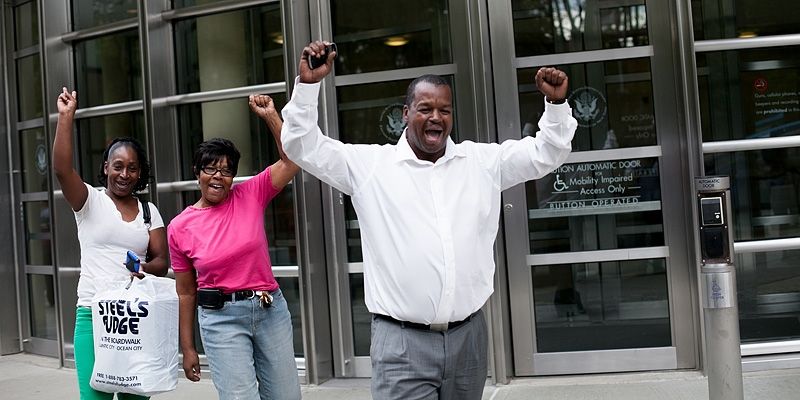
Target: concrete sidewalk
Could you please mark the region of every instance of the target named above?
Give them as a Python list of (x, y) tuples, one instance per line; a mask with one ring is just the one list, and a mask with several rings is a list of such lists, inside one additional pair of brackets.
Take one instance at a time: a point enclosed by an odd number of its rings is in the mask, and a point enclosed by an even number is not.
[[(708, 400), (706, 379), (698, 371), (672, 372), (616, 374), (514, 379), (509, 385), (492, 386), (487, 385), (483, 396), (484, 400), (515, 400), (519, 399), (572, 400)], [(25, 354), (0, 356), (0, 398), (7, 400), (54, 399), (79, 399), (74, 370), (59, 368), (57, 360), (49, 358)], [(777, 400), (800, 399), (800, 368), (747, 373), (744, 377), (745, 398), (751, 400)], [(302, 387), (303, 398), (312, 400), (369, 399), (369, 379), (337, 379), (318, 386), (306, 385)], [(176, 391), (153, 397), (159, 400), (189, 399), (194, 400), (218, 399), (210, 379), (195, 384), (181, 378)]]

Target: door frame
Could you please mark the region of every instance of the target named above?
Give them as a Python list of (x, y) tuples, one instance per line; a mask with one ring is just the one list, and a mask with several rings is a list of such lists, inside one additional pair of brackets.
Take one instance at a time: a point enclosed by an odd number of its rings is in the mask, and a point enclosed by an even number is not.
[[(28, 1), (17, 0), (3, 6), (3, 18), (10, 30), (14, 28), (13, 8), (28, 3), (36, 4), (37, 16), (33, 16), (39, 20), (38, 44), (15, 52), (14, 32), (3, 32), (4, 44), (4, 59), (8, 60), (6, 73), (8, 78), (5, 94), (7, 99), (17, 99), (17, 82), (16, 60), (31, 56), (39, 57), (43, 116), (24, 121), (18, 121), (18, 105), (16, 101), (8, 101), (8, 144), (9, 163), (11, 167), (10, 184), (12, 218), (9, 254), (13, 253), (15, 277), (17, 309), (8, 315), (18, 315), (20, 347), (22, 351), (61, 359), (60, 343), (62, 342), (60, 289), (55, 266), (56, 261), (55, 244), (56, 236), (53, 221), (53, 191), (22, 193), (22, 156), (19, 152), (22, 132), (31, 129), (41, 129), (49, 151), (52, 140), (48, 123), (47, 90), (47, 69), (44, 50), (45, 36), (45, 28), (41, 18), (44, 13), (42, 2), (36, 0)], [(34, 202), (46, 202), (50, 211), (48, 216), (50, 232), (44, 234), (40, 239), (50, 239), (51, 265), (27, 265), (27, 239), (25, 221), (25, 204)], [(28, 277), (34, 275), (48, 276), (52, 279), (54, 310), (51, 323), (55, 329), (55, 339), (49, 339), (32, 336), (32, 330), (30, 291)], [(48, 188), (52, 189), (53, 184), (52, 172), (45, 173)], [(50, 164), (50, 152), (46, 151), (48, 171)]]
[[(528, 225), (525, 186), (519, 185), (503, 192), (506, 253), (508, 269), (514, 364), (514, 375), (544, 375), (689, 368), (698, 367), (697, 335), (699, 318), (696, 306), (696, 288), (691, 259), (691, 235), (684, 234), (691, 228), (691, 207), (685, 207), (686, 197), (682, 194), (691, 190), (689, 167), (685, 156), (692, 133), (679, 128), (684, 117), (677, 105), (683, 104), (672, 79), (683, 78), (682, 70), (675, 68), (671, 28), (674, 11), (668, 2), (646, 2), (650, 45), (630, 48), (588, 51), (519, 58), (515, 57), (511, 1), (492, 2), (489, 11), (495, 93), (518, 93), (517, 69), (539, 66), (580, 63), (646, 57), (650, 58), (652, 79), (656, 128), (659, 133), (657, 146), (572, 153), (566, 162), (580, 162), (608, 159), (646, 157), (658, 157), (662, 195), (661, 204), (666, 246), (645, 248), (535, 255), (529, 254)], [(535, 343), (535, 325), (532, 281), (530, 277), (530, 266), (592, 261), (639, 259), (644, 258), (665, 258), (667, 265), (667, 278), (672, 346), (667, 347), (577, 352), (537, 353)], [(518, 139), (521, 131), (519, 106), (516, 96), (499, 96), (495, 98), (499, 140)]]

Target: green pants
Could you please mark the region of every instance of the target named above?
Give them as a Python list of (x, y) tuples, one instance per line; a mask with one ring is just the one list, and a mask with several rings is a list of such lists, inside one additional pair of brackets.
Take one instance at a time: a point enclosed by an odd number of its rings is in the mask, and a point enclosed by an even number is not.
[[(95, 360), (94, 351), (92, 318), (91, 309), (87, 307), (78, 307), (76, 311), (76, 319), (74, 333), (74, 346), (75, 362), (77, 373), (79, 391), (81, 400), (112, 400), (115, 394), (102, 392), (93, 389), (90, 385), (90, 381), (92, 374)], [(148, 397), (122, 393), (118, 393), (116, 397), (120, 400), (141, 400), (148, 399)]]

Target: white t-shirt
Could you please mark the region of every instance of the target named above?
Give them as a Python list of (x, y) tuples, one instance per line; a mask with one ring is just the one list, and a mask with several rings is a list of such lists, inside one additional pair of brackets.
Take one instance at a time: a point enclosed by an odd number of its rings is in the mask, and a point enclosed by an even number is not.
[[(81, 271), (77, 289), (78, 299), (77, 306), (91, 306), (91, 300), (98, 290), (97, 283), (108, 280), (124, 279), (131, 274), (124, 266), (127, 250), (134, 251), (141, 260), (145, 260), (149, 239), (148, 227), (144, 224), (141, 202), (137, 200), (139, 211), (135, 219), (130, 222), (125, 222), (112, 200), (103, 190), (98, 190), (86, 184), (88, 191), (87, 199), (81, 210), (75, 212), (81, 252)], [(151, 216), (150, 230), (164, 227), (163, 219), (154, 204), (148, 203)]]

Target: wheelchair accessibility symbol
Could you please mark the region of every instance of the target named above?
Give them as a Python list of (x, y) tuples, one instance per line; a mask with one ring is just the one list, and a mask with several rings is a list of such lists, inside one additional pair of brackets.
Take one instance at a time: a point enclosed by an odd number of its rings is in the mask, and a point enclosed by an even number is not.
[(555, 191), (560, 192), (564, 190), (569, 188), (569, 186), (560, 178), (560, 174), (556, 174), (556, 179), (553, 185)]

